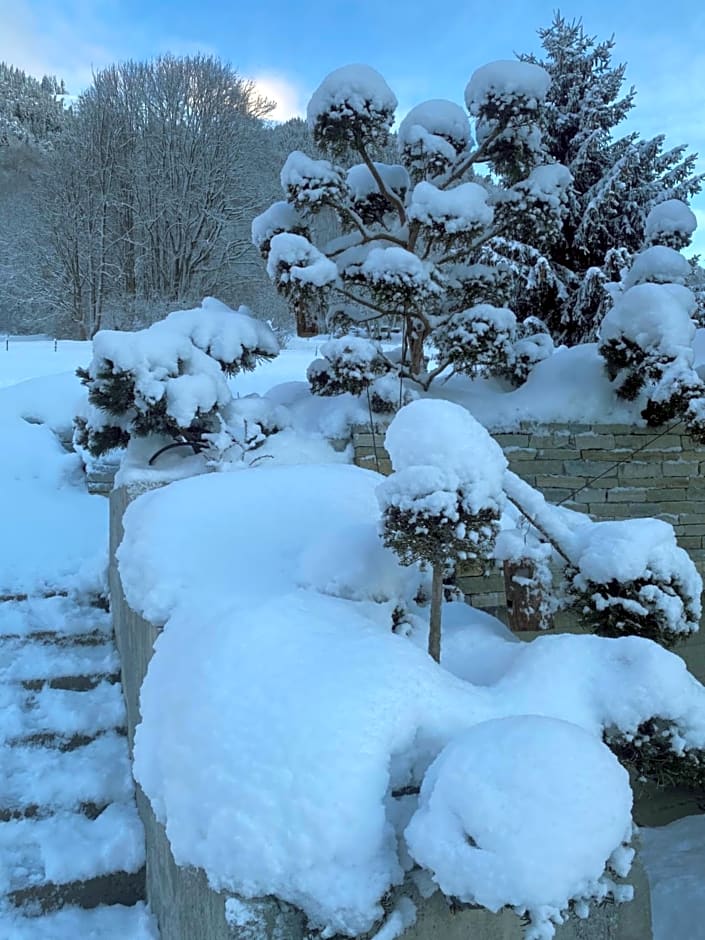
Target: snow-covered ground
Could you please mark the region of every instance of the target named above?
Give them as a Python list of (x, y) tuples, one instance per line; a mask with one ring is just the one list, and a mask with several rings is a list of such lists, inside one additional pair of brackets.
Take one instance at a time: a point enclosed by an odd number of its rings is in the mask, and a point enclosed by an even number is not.
[[(446, 615), (446, 678), (417, 648), (426, 642), (420, 620), (412, 621), (412, 643), (383, 631), (392, 597), (413, 595), (418, 583), (417, 569), (401, 569), (375, 538), (372, 474), (346, 467), (263, 467), (235, 488), (230, 474), (179, 482), (148, 499), (131, 516), (123, 572), (134, 604), (159, 621), (172, 618), (145, 692), (147, 712), (153, 699), (155, 722), (142, 732), (140, 774), (156, 806), (173, 820), (175, 848), (183, 860), (202, 864), (231, 888), (238, 875), (228, 868), (227, 834), (234, 831), (226, 800), (219, 801), (228, 818), (197, 821), (204, 808), (199, 789), (217, 779), (243, 788), (242, 801), (255, 800), (245, 839), (266, 837), (241, 890), (256, 893), (287, 853), (304, 853), (310, 864), (277, 887), (325, 921), (336, 904), (348, 904), (343, 887), (357, 884), (372, 847), (379, 846), (374, 876), (357, 896), (361, 906), (346, 908), (349, 925), (390, 874), (389, 833), (378, 843), (380, 800), (388, 785), (383, 769), (392, 748), (399, 781), (411, 770), (400, 762), (402, 741), (419, 734), (415, 750), (423, 763), (447, 734), (447, 718), (455, 729), (468, 728), (468, 713), (494, 720), (528, 712), (576, 723), (594, 734), (595, 704), (610, 698), (592, 685), (555, 688), (558, 678), (546, 641), (522, 650), (499, 624), (454, 604)], [(90, 358), (90, 343), (16, 343), (0, 354), (0, 418), (7, 458), (0, 462), (0, 481), (15, 538), (0, 547), (0, 592), (35, 594), (51, 590), (85, 593), (101, 587), (107, 522), (105, 501), (84, 492), (76, 458), (62, 451), (51, 431), (66, 431), (85, 393), (71, 372)], [(701, 816), (642, 833), (654, 908), (654, 939), (705, 938), (705, 827)], [(543, 385), (508, 395), (490, 384), (457, 379), (440, 386), (489, 424), (499, 395), (515, 402), (503, 411), (502, 425), (530, 418), (592, 420), (588, 409), (604, 407), (590, 350), (554, 357), (555, 380), (576, 388), (559, 406)], [(312, 402), (303, 382), (319, 341), (296, 341), (275, 360), (232, 381), (240, 395), (268, 393), (289, 405), (308, 431), (342, 427), (360, 413), (356, 402)], [(267, 761), (256, 780), (236, 771), (241, 759), (256, 767), (265, 753), (255, 725), (243, 755), (243, 739), (193, 737), (206, 757), (188, 789), (171, 768), (172, 718), (175, 748), (190, 724), (209, 727), (190, 707), (187, 691), (197, 673), (213, 697), (199, 697), (200, 707), (219, 715), (235, 710), (229, 728), (248, 727), (255, 712), (272, 718)], [(147, 911), (114, 909), (93, 927), (81, 912), (64, 911), (18, 927), (12, 940), (62, 940), (82, 936), (146, 940), (154, 935)], [(247, 664), (262, 654), (271, 665), (277, 696), (252, 688), (252, 698), (232, 696), (234, 673), (222, 690), (217, 667), (226, 648), (230, 662), (243, 664), (237, 682), (247, 683)], [(328, 790), (347, 780), (345, 799), (329, 810), (326, 778), (292, 775), (293, 767), (318, 767), (341, 756), (341, 748), (356, 759)], [(62, 619), (57, 608), (49, 617), (37, 603), (32, 610), (8, 609), (8, 633), (19, 634)], [(433, 832), (446, 823), (436, 812), (431, 826), (419, 815), (413, 845), (442, 878), (443, 861), (435, 858)], [(188, 648), (188, 672), (171, 712), (159, 697), (159, 672), (178, 670)], [(482, 742), (447, 758), (434, 777), (437, 788), (473, 755), (487, 752)], [(331, 893), (328, 852), (337, 836), (347, 841), (349, 867), (332, 868), (340, 877)], [(312, 695), (322, 678), (316, 665), (328, 649), (341, 664)], [(285, 808), (298, 793), (301, 797), (301, 831), (292, 832)], [(291, 714), (306, 701), (306, 738), (292, 734)], [(202, 642), (194, 654), (191, 632), (195, 613), (208, 607), (213, 615), (201, 618)], [(193, 584), (193, 563), (201, 564), (203, 596), (179, 588), (185, 577)], [(20, 754), (8, 788), (17, 774), (40, 788)], [(604, 681), (606, 661), (597, 653), (591, 682)], [(19, 677), (28, 655), (17, 648), (11, 667)], [(211, 840), (192, 839), (189, 827), (207, 825)], [(309, 729), (327, 721), (336, 727), (333, 739)], [(592, 406), (585, 403), (584, 381), (599, 392)], [(364, 708), (368, 717), (364, 728), (348, 719)], [(67, 773), (57, 765), (50, 776), (57, 788)], [(1, 719), (9, 729), (18, 712), (10, 706)], [(38, 657), (32, 660), (48, 674), (57, 666)], [(339, 703), (329, 713), (319, 708), (322, 697)], [(154, 734), (163, 735), (160, 749), (147, 747)], [(237, 607), (229, 601), (235, 579), (239, 586)], [(197, 558), (192, 547), (208, 545), (213, 549)], [(429, 784), (425, 813), (435, 805)], [(317, 753), (329, 741), (336, 754)], [(587, 648), (574, 653), (584, 667)], [(630, 684), (615, 678), (611, 691)], [(347, 828), (340, 807), (352, 812)], [(52, 711), (57, 721), (67, 714), (58, 707)], [(158, 536), (145, 538), (159, 520)], [(277, 844), (279, 821), (286, 841)], [(570, 849), (567, 827), (561, 850)], [(661, 672), (666, 658), (649, 666)], [(538, 703), (537, 690), (552, 692)], [(614, 411), (609, 421), (630, 417)], [(357, 745), (347, 738), (365, 732)], [(271, 830), (256, 829), (259, 817)]]

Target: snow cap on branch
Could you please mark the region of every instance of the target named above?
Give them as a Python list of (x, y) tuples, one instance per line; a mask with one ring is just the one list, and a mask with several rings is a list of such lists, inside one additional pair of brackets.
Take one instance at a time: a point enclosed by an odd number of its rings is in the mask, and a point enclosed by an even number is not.
[(267, 267), (267, 271), (271, 279), (281, 285), (291, 284), (293, 282), (318, 288), (326, 286), (334, 282), (337, 277), (337, 266), (321, 252), (305, 237), (288, 233), (279, 233), (272, 238)]
[(695, 334), (695, 325), (691, 318), (695, 310), (695, 298), (690, 290), (678, 284), (656, 284), (646, 283), (634, 286), (619, 297), (613, 307), (604, 317), (600, 331), (600, 346), (604, 345), (611, 340), (627, 339), (645, 351), (669, 358), (678, 358), (692, 365), (693, 355), (692, 345)]
[(473, 495), (470, 500), (472, 511), (491, 505), (503, 505), (503, 479), (507, 464), (503, 451), (487, 431), (467, 410), (456, 404), (443, 400), (421, 399), (401, 408), (387, 430), (385, 444), (395, 471), (401, 471), (412, 467), (431, 466), (456, 475), (468, 492), (472, 491)]
[(317, 207), (328, 201), (339, 197), (345, 192), (345, 182), (344, 171), (327, 160), (315, 160), (300, 151), (293, 151), (288, 156), (281, 171), (280, 178), (282, 187), (289, 200), (293, 202), (298, 209), (309, 209)]
[(677, 249), (687, 246), (697, 227), (697, 220), (695, 215), (685, 203), (677, 199), (669, 199), (653, 207), (646, 218), (645, 229), (645, 236), (648, 243), (667, 245)]
[(305, 223), (295, 208), (289, 202), (281, 200), (274, 203), (262, 213), (254, 218), (251, 224), (251, 241), (264, 255), (268, 253), (271, 240), (274, 235), (285, 232), (292, 232), (298, 234), (304, 234), (306, 230)]
[(310, 100), (307, 109), (308, 124), (317, 143), (334, 149), (354, 141), (356, 136), (380, 142), (386, 141), (397, 105), (397, 99), (379, 72), (367, 65), (353, 64), (336, 69), (327, 76), (316, 90)]
[(440, 99), (435, 99), (419, 104), (410, 110), (399, 127), (397, 142), (398, 149), (405, 162), (422, 171), (426, 169), (433, 174), (443, 172), (469, 144), (471, 139), (468, 117), (461, 107), (453, 102)]
[(547, 94), (551, 80), (547, 71), (541, 67), (532, 63), (512, 60), (498, 60), (481, 67), (474, 72), (466, 87), (465, 94), (466, 105), (470, 113), (476, 117), (487, 105), (507, 109), (536, 110)]
[(468, 182), (448, 190), (443, 190), (428, 182), (422, 181), (417, 184), (413, 191), (408, 216), (412, 220), (418, 221), (425, 226), (438, 229), (453, 235), (463, 232), (475, 232), (491, 224), (493, 219), (493, 208), (487, 204), (488, 192), (484, 187), (476, 183)]

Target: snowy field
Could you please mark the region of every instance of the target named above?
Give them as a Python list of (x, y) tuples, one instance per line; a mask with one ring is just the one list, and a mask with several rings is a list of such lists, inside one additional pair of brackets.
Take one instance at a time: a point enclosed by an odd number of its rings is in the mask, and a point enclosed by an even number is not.
[[(252, 801), (252, 825), (284, 827), (290, 850), (308, 852), (308, 874), (284, 879), (279, 890), (325, 918), (335, 906), (335, 893), (324, 877), (334, 836), (350, 837), (351, 867), (338, 869), (339, 887), (360, 877), (356, 865), (369, 863), (354, 815), (343, 818), (329, 799), (339, 781), (303, 779), (300, 795), (307, 825), (323, 827), (313, 843), (307, 828), (292, 833), (281, 811), (279, 783), (292, 798), (294, 780), (273, 781), (266, 762), (279, 765), (281, 752), (309, 767), (329, 759), (325, 721), (343, 720), (348, 707), (370, 709), (368, 727), (377, 731), (349, 747), (349, 754), (363, 754), (376, 781), (390, 745), (422, 731), (430, 739), (446, 732), (438, 715), (432, 728), (416, 712), (426, 696), (454, 727), (463, 727), (463, 710), (481, 711), (485, 719), (501, 720), (512, 709), (492, 702), (492, 687), (527, 709), (536, 694), (536, 670), (551, 672), (550, 643), (518, 657), (518, 646), (492, 618), (480, 618), (470, 647), (461, 627), (468, 610), (456, 604), (447, 617), (447, 667), (457, 678), (450, 687), (438, 683), (434, 666), (415, 647), (425, 645), (422, 634), (412, 644), (379, 634), (374, 622), (395, 590), (413, 594), (413, 569), (400, 569), (373, 539), (374, 475), (333, 466), (326, 468), (268, 468), (253, 475), (234, 503), (229, 473), (212, 479), (227, 495), (228, 514), (216, 492), (197, 478), (173, 485), (133, 514), (131, 556), (126, 548), (124, 574), (134, 605), (158, 620), (174, 620), (163, 642), (161, 665), (173, 678), (185, 649), (192, 649), (186, 627), (207, 599), (174, 589), (201, 563), (200, 589), (217, 598), (237, 580), (241, 605), (248, 600), (250, 623), (241, 631), (242, 607), (221, 606), (218, 618), (203, 622), (203, 644), (196, 661), (188, 654), (189, 674), (199, 669), (215, 694), (200, 705), (221, 715), (233, 710), (231, 728), (246, 718), (247, 708), (270, 709), (274, 732), (264, 757), (259, 734), (248, 743), (250, 764), (258, 757), (267, 786), (249, 786), (239, 770), (234, 776), (243, 783), (242, 801)], [(0, 470), (5, 501), (4, 526), (16, 536), (0, 547), (0, 590), (33, 594), (54, 589), (85, 594), (103, 587), (107, 525), (106, 501), (86, 494), (77, 458), (62, 451), (53, 431), (67, 432), (85, 393), (72, 371), (90, 361), (90, 343), (37, 341), (0, 347), (0, 424), (7, 449)], [(651, 880), (655, 940), (705, 940), (705, 817), (693, 817), (660, 829), (642, 831), (643, 859)], [(345, 425), (358, 411), (348, 402), (334, 414), (306, 393), (305, 372), (323, 340), (295, 341), (277, 359), (231, 381), (239, 395), (273, 393), (274, 400), (289, 403), (309, 433)], [(179, 698), (166, 715), (158, 690), (158, 669), (145, 701), (155, 720), (142, 735), (140, 775), (153, 800), (168, 802), (170, 739), (177, 750), (187, 726), (209, 727), (209, 719), (188, 714), (187, 680), (179, 684)], [(335, 688), (344, 705), (330, 717), (315, 708), (306, 720), (321, 723), (320, 732), (301, 741), (293, 733), (288, 712), (301, 691), (286, 685), (290, 661), (298, 661), (300, 686), (310, 689), (322, 680), (315, 664), (323, 647), (341, 652), (358, 689), (389, 688), (375, 699), (354, 697), (347, 673), (329, 675), (319, 693)], [(221, 828), (206, 819), (215, 842), (195, 844), (189, 832), (189, 816), (198, 821), (200, 787), (210, 786), (213, 750), (201, 734), (204, 759), (188, 787), (178, 786), (184, 802), (170, 807), (181, 859), (219, 869), (213, 858), (228, 858)], [(251, 705), (237, 704), (209, 670), (222, 659), (222, 622), (234, 624), (228, 635), (233, 661), (246, 663), (261, 654), (272, 664), (283, 699), (283, 711), (253, 688)], [(557, 355), (547, 368), (564, 387), (573, 380), (572, 412), (587, 415), (582, 383), (598, 381), (590, 349)], [(597, 654), (589, 687), (565, 689), (560, 719), (587, 726), (596, 718), (585, 703), (610, 697), (599, 688), (607, 666)], [(503, 414), (502, 424), (552, 414), (556, 395), (537, 382), (519, 394)], [(499, 391), (490, 384), (455, 379), (445, 389), (489, 422)], [(374, 841), (376, 793), (368, 789), (355, 764), (344, 773), (350, 785), (343, 804), (364, 809)], [(36, 924), (36, 933), (16, 934), (24, 940), (62, 940), (79, 936), (71, 912)], [(452, 824), (452, 819), (430, 819), (416, 824), (418, 853), (434, 856), (433, 827)], [(248, 876), (262, 888), (270, 887), (265, 855), (253, 859)], [(215, 539), (221, 547), (215, 568), (189, 548)], [(248, 538), (248, 555), (238, 559), (232, 519)], [(356, 623), (360, 638), (355, 644), (334, 624), (342, 618)], [(393, 674), (382, 668), (375, 682), (365, 662), (396, 662)], [(386, 858), (376, 858), (377, 881), (361, 886), (374, 898)], [(139, 538), (157, 518), (164, 528), (156, 539)], [(155, 733), (167, 742), (158, 760), (148, 741)], [(125, 940), (152, 936), (146, 919)], [(224, 886), (240, 874), (221, 864), (220, 872)], [(118, 910), (107, 937), (122, 936)], [(340, 554), (340, 525), (346, 530), (345, 545), (359, 550)], [(213, 742), (235, 754), (242, 741)], [(501, 897), (490, 882), (484, 887), (489, 902)], [(339, 725), (336, 733), (354, 736), (361, 729)], [(350, 566), (352, 553), (369, 560), (363, 567)], [(284, 532), (274, 547), (264, 536), (273, 531)], [(292, 603), (301, 629), (292, 637)], [(164, 524), (171, 518), (180, 520), (173, 532)], [(259, 609), (257, 594), (267, 593), (267, 603)], [(187, 526), (182, 513), (193, 507)], [(237, 682), (248, 682), (245, 667)], [(273, 862), (286, 866), (286, 854)]]

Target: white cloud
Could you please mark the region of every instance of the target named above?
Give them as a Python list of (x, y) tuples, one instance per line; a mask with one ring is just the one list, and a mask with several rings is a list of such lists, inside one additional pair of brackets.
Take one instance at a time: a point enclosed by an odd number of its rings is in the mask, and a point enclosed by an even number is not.
[(267, 117), (277, 121), (285, 121), (294, 117), (301, 117), (305, 115), (308, 96), (297, 83), (281, 75), (269, 73), (255, 76), (253, 80), (260, 94), (276, 102), (275, 110)]

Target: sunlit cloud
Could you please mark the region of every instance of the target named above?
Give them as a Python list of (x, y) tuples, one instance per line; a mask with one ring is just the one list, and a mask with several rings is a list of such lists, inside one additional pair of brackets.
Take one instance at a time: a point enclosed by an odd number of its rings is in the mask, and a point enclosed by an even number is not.
[(293, 81), (280, 75), (270, 74), (264, 74), (253, 77), (253, 80), (260, 94), (276, 102), (276, 108), (267, 117), (277, 121), (285, 121), (295, 117), (301, 117), (305, 115), (308, 96), (300, 86)]

